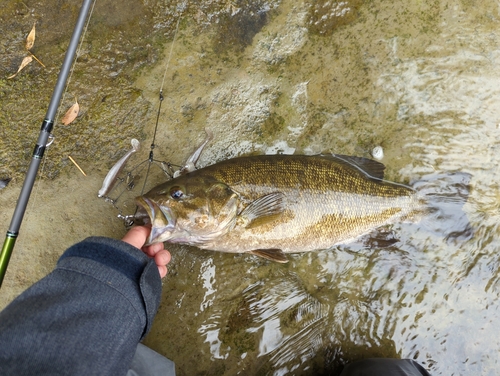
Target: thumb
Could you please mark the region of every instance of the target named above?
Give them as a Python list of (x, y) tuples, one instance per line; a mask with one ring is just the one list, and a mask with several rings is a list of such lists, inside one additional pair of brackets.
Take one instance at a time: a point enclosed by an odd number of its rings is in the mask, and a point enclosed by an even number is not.
[(134, 228), (133, 226), (121, 240), (139, 249), (141, 249), (145, 244), (150, 232), (150, 228), (143, 226), (135, 226)]

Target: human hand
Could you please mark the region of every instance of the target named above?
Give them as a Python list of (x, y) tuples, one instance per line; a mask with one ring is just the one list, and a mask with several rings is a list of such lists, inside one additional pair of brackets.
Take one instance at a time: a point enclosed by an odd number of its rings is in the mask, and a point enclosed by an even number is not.
[(121, 240), (141, 250), (146, 254), (154, 259), (157, 265), (159, 272), (161, 278), (165, 277), (167, 273), (167, 269), (166, 265), (170, 262), (171, 258), (169, 251), (165, 250), (163, 243), (158, 243), (147, 246), (144, 246), (148, 237), (150, 233), (151, 229), (145, 226), (136, 226), (131, 228), (128, 232)]

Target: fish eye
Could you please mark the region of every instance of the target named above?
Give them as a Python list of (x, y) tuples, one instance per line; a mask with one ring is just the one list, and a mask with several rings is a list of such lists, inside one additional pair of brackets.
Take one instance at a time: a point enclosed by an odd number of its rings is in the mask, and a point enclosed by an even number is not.
[(170, 195), (172, 198), (177, 200), (183, 197), (184, 196), (184, 192), (177, 186), (175, 186), (170, 189)]

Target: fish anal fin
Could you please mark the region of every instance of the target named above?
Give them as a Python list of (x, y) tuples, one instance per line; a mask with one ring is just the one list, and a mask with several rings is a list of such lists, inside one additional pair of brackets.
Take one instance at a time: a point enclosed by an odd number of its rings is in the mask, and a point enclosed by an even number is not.
[(251, 202), (239, 215), (239, 224), (244, 226), (246, 228), (252, 228), (271, 222), (281, 215), (284, 211), (284, 195), (279, 192), (274, 192), (261, 197)]
[(272, 261), (280, 263), (288, 263), (288, 260), (286, 256), (281, 249), (257, 249), (259, 250), (254, 250), (249, 252), (249, 253), (266, 259)]

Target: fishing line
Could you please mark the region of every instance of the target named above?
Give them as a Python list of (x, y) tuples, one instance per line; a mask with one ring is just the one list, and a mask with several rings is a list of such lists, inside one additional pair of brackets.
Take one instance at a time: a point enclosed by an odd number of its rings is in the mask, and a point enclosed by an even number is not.
[(163, 89), (166, 76), (166, 74), (168, 70), (172, 55), (173, 49), (177, 35), (181, 18), (182, 16), (182, 12), (178, 19), (172, 43), (167, 61), (166, 67), (164, 73), (161, 86), (160, 89), (160, 93), (161, 93)]
[[(174, 34), (167, 61), (159, 93), (159, 104), (156, 119), (155, 127), (153, 135), (153, 139), (151, 144), (149, 158), (149, 162), (143, 186), (141, 190), (141, 195), (144, 193), (150, 170), (151, 163), (154, 161), (154, 154), (155, 142), (161, 111), (161, 107), (164, 99), (163, 94), (163, 89), (166, 76), (168, 70), (172, 55), (174, 46), (177, 36), (181, 18), (182, 18), (182, 11), (177, 21), (176, 28)], [(165, 171), (167, 175), (171, 175)]]

